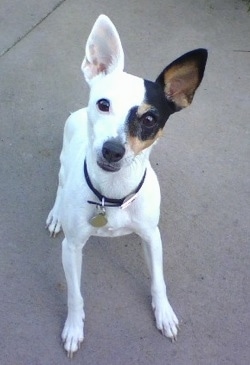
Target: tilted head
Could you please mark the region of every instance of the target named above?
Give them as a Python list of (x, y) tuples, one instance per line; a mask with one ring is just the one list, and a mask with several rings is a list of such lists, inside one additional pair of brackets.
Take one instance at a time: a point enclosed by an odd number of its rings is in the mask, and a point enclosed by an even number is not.
[(89, 133), (92, 152), (99, 167), (106, 171), (117, 171), (126, 164), (132, 163), (136, 156), (142, 156), (148, 153), (153, 143), (161, 136), (164, 125), (171, 114), (184, 108), (191, 104), (195, 92), (202, 80), (207, 58), (207, 51), (203, 49), (197, 49), (185, 54), (167, 66), (157, 78), (155, 82), (149, 81), (123, 72), (124, 66), (124, 55), (119, 36), (115, 27), (108, 17), (100, 15), (94, 25), (86, 44), (86, 54), (82, 64), (82, 70), (90, 87), (90, 97), (88, 107)]

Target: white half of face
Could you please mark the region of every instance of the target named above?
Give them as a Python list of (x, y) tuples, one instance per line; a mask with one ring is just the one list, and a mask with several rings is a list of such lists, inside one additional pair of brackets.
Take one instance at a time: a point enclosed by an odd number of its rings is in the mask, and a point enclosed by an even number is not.
[[(97, 76), (91, 86), (89, 103), (88, 106), (88, 113), (90, 136), (93, 149), (97, 154), (101, 151), (103, 143), (108, 140), (114, 138), (119, 138), (120, 142), (125, 144), (126, 140), (126, 133), (125, 129), (127, 117), (130, 109), (135, 106), (142, 105), (145, 95), (144, 79), (122, 72), (114, 72), (105, 76), (103, 75)], [(109, 111), (103, 111), (99, 110), (97, 102), (102, 99), (109, 101), (110, 105)]]

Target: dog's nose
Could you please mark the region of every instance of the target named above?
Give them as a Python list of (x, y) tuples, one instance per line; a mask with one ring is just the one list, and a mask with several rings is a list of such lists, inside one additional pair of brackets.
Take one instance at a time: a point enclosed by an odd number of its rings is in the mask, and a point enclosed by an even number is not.
[(103, 157), (109, 162), (117, 162), (121, 160), (125, 153), (125, 149), (123, 145), (119, 142), (111, 140), (108, 140), (110, 141), (106, 141), (103, 145), (102, 150)]

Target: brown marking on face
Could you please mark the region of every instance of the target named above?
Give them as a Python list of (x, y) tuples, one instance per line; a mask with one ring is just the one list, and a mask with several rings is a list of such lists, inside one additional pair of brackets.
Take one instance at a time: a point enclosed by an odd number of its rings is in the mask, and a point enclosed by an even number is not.
[(163, 135), (163, 131), (161, 128), (157, 133), (153, 139), (144, 140), (144, 141), (141, 140), (137, 137), (128, 136), (128, 143), (130, 147), (137, 156), (142, 150), (143, 150), (149, 147), (159, 138)]
[(168, 99), (176, 103), (179, 107), (183, 108), (188, 106), (192, 101), (195, 91), (199, 84), (199, 77), (197, 64), (194, 62), (189, 62), (184, 65), (180, 64), (181, 65), (175, 65), (165, 72), (164, 77), (165, 88), (164, 90), (166, 95)]
[(152, 109), (152, 105), (146, 103), (142, 103), (138, 108), (137, 112), (137, 116), (140, 118), (141, 116), (147, 112)]

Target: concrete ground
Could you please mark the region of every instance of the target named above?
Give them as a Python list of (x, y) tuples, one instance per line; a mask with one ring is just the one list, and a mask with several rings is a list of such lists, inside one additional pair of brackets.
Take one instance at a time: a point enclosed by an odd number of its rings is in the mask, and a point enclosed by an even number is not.
[(91, 239), (85, 250), (84, 287), (86, 306), (85, 342), (75, 357), (74, 364), (97, 365), (166, 365), (248, 365), (250, 361), (250, 315), (249, 264), (250, 260), (249, 237), (250, 219), (249, 190), (250, 54), (250, 16), (245, 3), (239, 0), (216, 1), (212, 0), (158, 0), (129, 0), (120, 2), (113, 0), (29, 0), (25, 1), (1, 0), (0, 11), (0, 64), (1, 116), (0, 165), (1, 200), (0, 209), (0, 314), (0, 365), (63, 365), (69, 363), (60, 342), (60, 335), (66, 314), (66, 291), (60, 256), (62, 236), (52, 241), (44, 228), (47, 214), (53, 204), (56, 188), (63, 126), (68, 113), (87, 104), (88, 90), (80, 71), (85, 41), (96, 18), (101, 12), (109, 15), (118, 28), (125, 51), (127, 71), (153, 80), (164, 66), (185, 52), (197, 47), (208, 47), (209, 59), (204, 79), (190, 108), (175, 115), (170, 119), (165, 130), (165, 136), (157, 145), (152, 154), (152, 163), (159, 176), (162, 192), (162, 212), (160, 225), (164, 243), (165, 270), (170, 300), (181, 322), (181, 329), (177, 343), (173, 344), (162, 336), (155, 328), (150, 306), (149, 277), (143, 262), (139, 239), (134, 235), (112, 241), (96, 238)]

